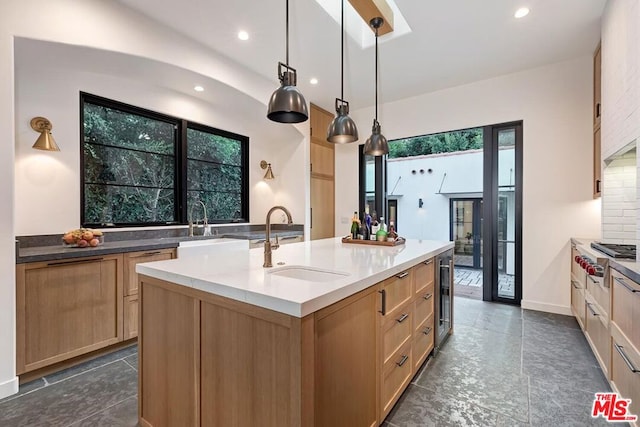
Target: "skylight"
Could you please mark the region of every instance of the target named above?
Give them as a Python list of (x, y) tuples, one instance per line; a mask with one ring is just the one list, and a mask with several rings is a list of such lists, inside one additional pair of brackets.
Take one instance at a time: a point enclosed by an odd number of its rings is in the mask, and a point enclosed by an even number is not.
[[(347, 34), (363, 49), (373, 46), (375, 42), (374, 33), (358, 14), (348, 1), (345, 1), (345, 25)], [(386, 0), (393, 12), (394, 16), (394, 31), (390, 33), (380, 37), (380, 42), (382, 42), (396, 38), (409, 33), (412, 31), (399, 9), (394, 0)], [(340, 25), (341, 20), (341, 0), (314, 0)]]

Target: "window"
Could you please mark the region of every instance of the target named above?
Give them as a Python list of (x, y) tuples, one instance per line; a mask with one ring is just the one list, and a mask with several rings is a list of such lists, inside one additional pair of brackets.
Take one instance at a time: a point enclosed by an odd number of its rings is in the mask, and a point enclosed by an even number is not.
[(172, 224), (185, 224), (190, 219), (201, 219), (204, 215), (198, 201), (205, 203), (209, 223), (239, 222), (248, 220), (248, 172), (246, 166), (248, 158), (248, 138), (238, 135), (87, 94), (81, 92), (82, 142), (81, 176), (82, 200), (81, 222), (85, 226), (130, 226)]

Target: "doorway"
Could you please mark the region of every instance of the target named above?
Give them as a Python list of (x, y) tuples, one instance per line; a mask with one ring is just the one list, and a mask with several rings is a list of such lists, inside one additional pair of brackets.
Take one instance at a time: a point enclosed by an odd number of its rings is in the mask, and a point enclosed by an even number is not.
[(450, 201), (451, 205), (450, 212), (451, 221), (450, 238), (454, 243), (455, 267), (466, 267), (476, 269), (482, 269), (483, 262), (482, 255), (482, 225), (483, 203), (482, 198), (452, 198)]
[(483, 299), (519, 305), (522, 297), (522, 159), (522, 141), (523, 137), (522, 122), (516, 122), (501, 125), (487, 126), (484, 131), (485, 149), (484, 192), (485, 196), (484, 217), (492, 219), (483, 222), (483, 231), (485, 236), (492, 236), (483, 242), (486, 267), (484, 271)]

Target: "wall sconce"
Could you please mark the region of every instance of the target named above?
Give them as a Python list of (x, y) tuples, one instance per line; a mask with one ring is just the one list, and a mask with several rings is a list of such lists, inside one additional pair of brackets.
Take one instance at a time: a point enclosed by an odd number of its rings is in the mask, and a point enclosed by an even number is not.
[(31, 128), (35, 131), (40, 133), (40, 135), (34, 144), (32, 148), (41, 150), (52, 151), (60, 151), (60, 150), (53, 137), (51, 133), (52, 126), (51, 122), (47, 119), (42, 117), (35, 117), (30, 121)]
[(418, 205), (419, 208), (422, 208), (424, 203), (423, 204), (423, 199), (421, 198), (419, 198)]
[(260, 165), (261, 169), (266, 169), (266, 174), (265, 172), (264, 179), (267, 180), (271, 180), (275, 178), (275, 177), (272, 171), (271, 164), (266, 162), (267, 161), (261, 160)]

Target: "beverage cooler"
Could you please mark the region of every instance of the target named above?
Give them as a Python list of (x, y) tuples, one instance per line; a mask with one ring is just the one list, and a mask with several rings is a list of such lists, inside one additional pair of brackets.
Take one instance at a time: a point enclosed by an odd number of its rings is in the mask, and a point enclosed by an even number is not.
[(435, 340), (435, 351), (437, 352), (442, 345), (446, 340), (452, 331), (453, 325), (453, 265), (453, 249), (452, 249), (441, 254), (436, 257), (436, 277), (435, 292), (436, 296), (435, 305), (435, 327), (436, 331)]

